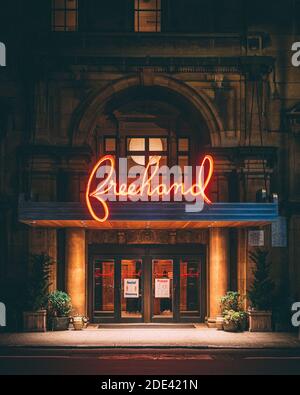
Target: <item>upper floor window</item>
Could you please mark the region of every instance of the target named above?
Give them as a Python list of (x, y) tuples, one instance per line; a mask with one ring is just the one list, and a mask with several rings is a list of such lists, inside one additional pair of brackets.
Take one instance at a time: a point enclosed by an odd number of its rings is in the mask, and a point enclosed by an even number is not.
[(57, 31), (70, 32), (78, 30), (78, 0), (52, 0), (52, 31)]
[(143, 166), (147, 166), (149, 162), (154, 159), (158, 159), (161, 166), (168, 164), (168, 145), (167, 138), (163, 137), (162, 138), (154, 137), (135, 137), (131, 138), (127, 137), (127, 157), (129, 161), (129, 168), (138, 165)]
[(161, 32), (161, 0), (135, 0), (135, 32)]

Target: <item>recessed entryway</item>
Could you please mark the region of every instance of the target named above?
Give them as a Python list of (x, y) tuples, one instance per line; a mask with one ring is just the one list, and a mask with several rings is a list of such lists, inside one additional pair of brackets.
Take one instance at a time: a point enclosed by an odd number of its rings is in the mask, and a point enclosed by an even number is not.
[[(161, 246), (99, 246), (93, 245), (90, 249), (89, 313), (93, 323), (123, 323), (132, 324), (151, 323), (170, 324), (180, 322), (204, 322), (206, 306), (206, 274), (205, 249), (203, 245)], [(97, 250), (102, 251), (99, 255)]]

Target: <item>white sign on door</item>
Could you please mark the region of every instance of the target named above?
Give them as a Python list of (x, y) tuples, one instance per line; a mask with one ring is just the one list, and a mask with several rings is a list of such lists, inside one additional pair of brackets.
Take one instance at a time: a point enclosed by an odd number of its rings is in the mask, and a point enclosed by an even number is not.
[(124, 279), (124, 298), (139, 298), (139, 279)]
[(170, 279), (155, 279), (155, 298), (170, 298)]

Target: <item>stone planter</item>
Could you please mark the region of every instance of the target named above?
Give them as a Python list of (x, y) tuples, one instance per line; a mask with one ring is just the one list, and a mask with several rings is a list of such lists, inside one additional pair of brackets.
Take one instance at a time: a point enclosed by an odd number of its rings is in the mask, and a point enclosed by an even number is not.
[(227, 332), (239, 332), (240, 330), (240, 326), (239, 324), (232, 321), (227, 323), (224, 320), (223, 327), (224, 331)]
[(69, 317), (53, 317), (51, 320), (51, 329), (54, 331), (64, 331), (68, 330), (70, 321)]
[(272, 312), (268, 311), (261, 311), (249, 310), (249, 331), (252, 332), (272, 332)]
[(47, 310), (39, 310), (41, 311), (33, 312), (23, 312), (23, 330), (26, 332), (46, 332), (47, 328), (46, 323)]

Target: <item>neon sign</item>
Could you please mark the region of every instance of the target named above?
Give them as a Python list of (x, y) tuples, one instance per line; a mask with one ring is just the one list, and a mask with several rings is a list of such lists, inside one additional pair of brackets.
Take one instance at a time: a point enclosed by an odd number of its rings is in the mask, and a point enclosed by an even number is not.
[[(198, 212), (202, 211), (204, 207), (204, 203), (210, 204), (211, 202), (206, 193), (207, 188), (212, 178), (214, 166), (213, 158), (209, 155), (204, 158), (200, 166), (196, 166), (196, 174), (191, 166), (185, 166), (183, 172), (180, 166), (173, 166), (171, 169), (166, 166), (160, 166), (160, 157), (155, 157), (151, 158), (147, 166), (133, 166), (128, 171), (128, 160), (120, 157), (118, 165), (118, 176), (117, 178), (115, 160), (110, 154), (101, 158), (94, 167), (89, 177), (86, 192), (86, 203), (89, 211), (94, 220), (98, 222), (105, 222), (109, 217), (110, 212), (107, 201), (150, 201), (154, 202), (161, 201), (180, 201), (193, 202), (193, 204), (186, 204), (185, 208), (186, 212)], [(94, 205), (99, 203), (103, 210), (103, 217), (96, 214)], [(96, 179), (101, 179), (100, 183), (96, 185)], [(196, 183), (192, 181), (196, 175)]]

